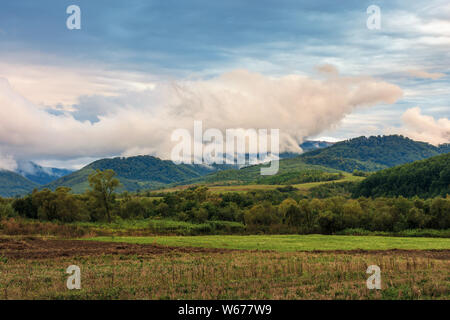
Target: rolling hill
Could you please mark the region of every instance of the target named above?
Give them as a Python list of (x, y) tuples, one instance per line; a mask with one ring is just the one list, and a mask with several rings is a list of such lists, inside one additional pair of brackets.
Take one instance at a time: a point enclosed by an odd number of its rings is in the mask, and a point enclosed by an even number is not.
[(261, 167), (269, 166), (266, 164), (262, 164), (250, 166), (239, 169), (234, 169), (224, 170), (208, 174), (204, 176), (177, 183), (180, 185), (185, 184), (196, 184), (200, 183), (237, 185), (242, 184), (294, 184), (308, 182), (322, 181), (326, 179), (332, 180), (332, 174), (335, 175), (339, 174), (339, 170), (306, 163), (297, 157), (297, 158), (280, 159), (279, 164), (279, 170), (277, 174), (272, 176), (261, 176), (260, 171)]
[(44, 186), (53, 190), (60, 186), (66, 186), (72, 188), (73, 192), (80, 193), (84, 192), (88, 187), (88, 177), (90, 173), (97, 169), (103, 170), (107, 169), (111, 169), (115, 171), (119, 180), (123, 186), (121, 190), (135, 191), (137, 190), (158, 188), (167, 184), (174, 183), (202, 176), (209, 173), (220, 169), (220, 166), (212, 167), (203, 165), (175, 164), (169, 160), (164, 160), (151, 156), (136, 156), (126, 158), (118, 157), (110, 159), (104, 159), (98, 160), (77, 171), (52, 182)]
[(382, 170), (371, 175), (360, 183), (354, 192), (355, 197), (363, 196), (368, 197), (391, 196), (399, 196), (412, 197), (416, 195), (422, 197), (445, 196), (450, 193), (450, 153), (448, 153), (427, 159)]
[(446, 144), (437, 147), (427, 143), (419, 142), (397, 135), (381, 136), (361, 137), (326, 145), (325, 144), (299, 156), (293, 157), (289, 154), (287, 158), (280, 160), (280, 169), (277, 175), (264, 177), (259, 175), (260, 165), (253, 166), (237, 169), (221, 171), (183, 182), (182, 184), (198, 183), (221, 184), (292, 184), (301, 183), (302, 176), (311, 176), (311, 172), (316, 176), (321, 172), (319, 179), (328, 179), (323, 173), (337, 173), (341, 171), (351, 172), (355, 170), (366, 171), (375, 171), (435, 156), (448, 151), (450, 145)]
[(449, 152), (450, 148), (449, 144), (444, 144), (437, 147), (427, 143), (415, 141), (405, 137), (397, 135), (383, 136), (359, 137), (344, 141), (338, 142), (327, 148), (314, 150), (303, 154), (299, 157), (306, 163), (329, 167), (349, 172), (356, 170), (367, 171), (375, 171), (418, 160), (429, 158), (440, 154)]
[(12, 197), (25, 194), (31, 192), (35, 188), (39, 187), (39, 185), (27, 179), (21, 175), (12, 171), (0, 170), (0, 197)]

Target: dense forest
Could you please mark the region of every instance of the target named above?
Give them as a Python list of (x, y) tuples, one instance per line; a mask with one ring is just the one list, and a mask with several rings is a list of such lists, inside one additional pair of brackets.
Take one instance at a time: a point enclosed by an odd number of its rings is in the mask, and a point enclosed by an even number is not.
[(405, 137), (397, 135), (390, 135), (388, 136), (382, 136), (360, 137), (336, 143), (327, 148), (310, 151), (300, 156), (307, 163), (320, 165), (337, 169), (349, 172), (356, 170), (369, 171), (374, 171), (432, 157), (449, 151), (449, 146), (446, 144), (437, 147), (427, 143), (415, 141)]
[(376, 197), (385, 196), (400, 196), (411, 197), (416, 196), (425, 197), (444, 196), (450, 193), (450, 153), (419, 161), (379, 171), (371, 175), (359, 184), (354, 191), (354, 196)]

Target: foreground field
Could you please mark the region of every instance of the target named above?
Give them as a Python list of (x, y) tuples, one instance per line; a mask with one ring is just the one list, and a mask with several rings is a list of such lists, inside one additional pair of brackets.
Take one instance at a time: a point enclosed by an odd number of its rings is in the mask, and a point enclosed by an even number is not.
[[(173, 248), (156, 245), (143, 245), (86, 241), (46, 240), (31, 238), (5, 238), (0, 240), (0, 298), (5, 299), (450, 299), (450, 250), (433, 251), (305, 252), (242, 251), (219, 249), (187, 248)], [(373, 263), (381, 268), (382, 290), (368, 290), (366, 286), (366, 268)], [(68, 290), (66, 286), (66, 267), (75, 264), (81, 268), (81, 290)]]
[(247, 235), (243, 236), (235, 235), (227, 235), (223, 236), (166, 236), (144, 237), (98, 237), (92, 238), (89, 240), (123, 242), (143, 244), (158, 244), (171, 246), (237, 249), (254, 250), (273, 250), (285, 252), (290, 251), (338, 250), (355, 250), (359, 249), (366, 250), (409, 249), (418, 249), (422, 250), (437, 249), (450, 249), (450, 238), (444, 238), (385, 237), (381, 236), (350, 236), (328, 235)]

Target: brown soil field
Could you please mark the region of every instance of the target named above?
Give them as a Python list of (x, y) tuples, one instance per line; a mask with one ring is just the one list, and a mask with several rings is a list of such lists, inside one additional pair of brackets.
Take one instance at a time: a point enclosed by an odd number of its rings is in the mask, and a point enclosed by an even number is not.
[(25, 237), (23, 238), (0, 238), (0, 256), (6, 257), (12, 259), (44, 259), (62, 257), (87, 256), (112, 255), (154, 255), (172, 253), (214, 253), (229, 252), (229, 249), (197, 248), (171, 247), (154, 244), (146, 245), (123, 243), (101, 242), (77, 240), (65, 240), (43, 239), (32, 237)]
[[(192, 247), (173, 247), (154, 244), (136, 244), (126, 243), (73, 240), (46, 239), (34, 237), (25, 237), (21, 238), (0, 238), (0, 255), (12, 259), (43, 259), (61, 257), (86, 256), (111, 255), (153, 255), (173, 253), (225, 253), (236, 250), (230, 249), (223, 249)], [(395, 249), (391, 250), (342, 250), (320, 251), (307, 251), (315, 254), (325, 253), (329, 254), (374, 255), (389, 255), (436, 259), (443, 260), (450, 260), (450, 250), (410, 250)]]

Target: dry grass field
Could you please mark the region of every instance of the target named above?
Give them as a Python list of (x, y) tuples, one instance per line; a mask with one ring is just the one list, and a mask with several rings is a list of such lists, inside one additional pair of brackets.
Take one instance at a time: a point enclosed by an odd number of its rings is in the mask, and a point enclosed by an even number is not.
[[(137, 244), (68, 240), (46, 240), (34, 238), (4, 238), (0, 243), (0, 299), (7, 299), (450, 299), (450, 250), (414, 250), (294, 252), (230, 250), (224, 249), (169, 247), (156, 244)], [(366, 288), (367, 267), (374, 264), (381, 268), (382, 290), (370, 290)], [(66, 267), (75, 264), (81, 268), (81, 290), (67, 290), (66, 285), (67, 278)]]

